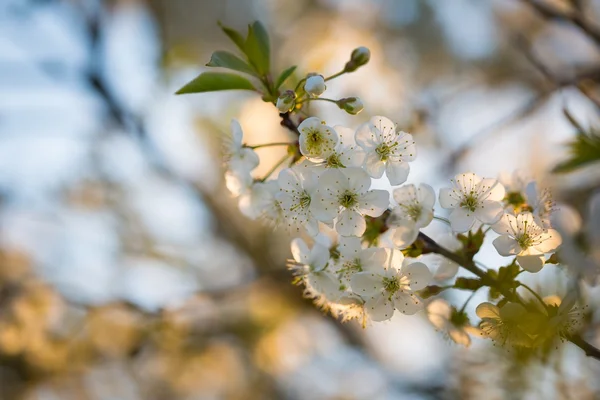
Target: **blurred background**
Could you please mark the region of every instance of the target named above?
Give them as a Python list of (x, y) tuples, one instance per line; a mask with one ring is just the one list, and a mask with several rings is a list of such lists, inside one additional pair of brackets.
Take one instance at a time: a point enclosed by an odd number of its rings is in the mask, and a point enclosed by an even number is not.
[[(297, 64), (301, 73), (318, 72), (326, 76), (342, 69), (353, 48), (366, 45), (373, 55), (368, 65), (328, 84), (328, 97), (360, 96), (366, 108), (354, 117), (327, 103), (311, 110), (332, 125), (355, 127), (375, 115), (386, 115), (415, 136), (420, 156), (412, 165), (409, 183), (426, 182), (439, 189), (457, 172), (471, 170), (484, 177), (521, 168), (553, 187), (557, 200), (572, 201), (599, 186), (600, 173), (597, 165), (566, 177), (548, 176), (547, 171), (566, 156), (565, 144), (577, 130), (564, 115), (565, 108), (583, 127), (597, 127), (600, 107), (600, 50), (599, 0), (547, 0), (542, 8), (523, 0), (0, 0), (0, 399), (500, 399), (505, 398), (600, 399), (600, 363), (569, 344), (544, 359), (520, 363), (477, 338), (469, 349), (458, 347), (436, 332), (423, 315), (403, 316), (362, 329), (358, 322), (342, 324), (305, 301), (285, 268), (290, 240), (243, 219), (223, 183), (219, 149), (232, 117), (239, 120), (250, 145), (287, 138), (275, 108), (252, 93), (230, 92), (177, 96), (173, 92), (200, 73), (214, 50), (235, 50), (217, 26), (217, 20), (241, 30), (258, 18), (269, 30), (275, 71)], [(554, 267), (528, 281), (545, 294), (564, 294), (566, 278)], [(285, 149), (262, 149), (258, 174), (265, 174)], [(506, 262), (489, 247), (477, 257), (491, 268)], [(434, 222), (425, 232), (437, 238), (447, 235), (447, 228)], [(587, 29), (556, 15), (584, 15)], [(591, 309), (600, 307), (600, 296), (590, 293)], [(593, 315), (591, 329), (598, 331), (600, 315)], [(467, 295), (449, 293), (459, 305)], [(432, 257), (426, 261), (433, 271), (440, 262)]]

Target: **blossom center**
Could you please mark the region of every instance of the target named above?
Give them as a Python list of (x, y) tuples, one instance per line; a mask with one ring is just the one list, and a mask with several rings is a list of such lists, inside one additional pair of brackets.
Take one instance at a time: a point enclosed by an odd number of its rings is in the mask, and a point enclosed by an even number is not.
[(472, 212), (474, 212), (475, 211), (478, 204), (479, 203), (477, 198), (474, 194), (470, 193), (466, 195), (465, 195), (460, 205), (462, 207), (467, 209)]
[(298, 199), (298, 203), (292, 207), (291, 208), (292, 212), (298, 209), (299, 208), (303, 210), (309, 207), (311, 203), (311, 196), (305, 191), (300, 194), (300, 195)]
[(309, 130), (306, 135), (306, 146), (309, 151), (311, 153), (319, 151), (321, 146), (323, 145), (324, 139), (320, 132), (317, 130)]
[(522, 193), (517, 191), (518, 192), (510, 192), (506, 194), (505, 201), (509, 204), (514, 206), (518, 206), (523, 205), (526, 201)]
[(397, 143), (395, 143), (391, 145), (389, 145), (385, 143), (381, 143), (375, 150), (376, 154), (379, 156), (381, 161), (387, 161), (392, 154), (394, 147), (396, 147)]
[(326, 162), (326, 166), (330, 168), (345, 168), (340, 159), (339, 160), (339, 156), (337, 153), (333, 153), (327, 158)]
[(528, 233), (524, 233), (517, 238), (518, 243), (521, 248), (526, 249), (530, 247), (533, 243), (533, 239)]
[(357, 204), (358, 203), (357, 194), (349, 191), (345, 191), (339, 198), (339, 204), (344, 207), (346, 208), (350, 208)]
[(412, 203), (414, 204), (404, 205), (400, 205), (400, 207), (402, 207), (405, 212), (407, 216), (409, 216), (412, 220), (417, 221), (420, 217), (422, 213), (422, 207), (421, 205), (417, 203)]

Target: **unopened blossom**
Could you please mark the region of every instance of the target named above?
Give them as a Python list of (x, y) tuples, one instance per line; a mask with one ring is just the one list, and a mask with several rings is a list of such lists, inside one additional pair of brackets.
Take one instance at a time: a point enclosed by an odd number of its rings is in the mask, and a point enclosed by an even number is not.
[(294, 261), (289, 264), (289, 268), (293, 271), (294, 275), (300, 277), (305, 283), (308, 292), (311, 297), (323, 295), (330, 300), (335, 300), (339, 292), (339, 283), (335, 277), (327, 269), (330, 255), (329, 249), (319, 243), (315, 243), (311, 249), (301, 238), (295, 238), (291, 244), (291, 250)]
[(335, 149), (339, 142), (339, 138), (334, 128), (326, 125), (325, 121), (315, 117), (311, 117), (304, 120), (298, 127), (300, 133), (299, 142), (301, 154), (313, 161), (322, 161), (327, 159)]
[(388, 225), (392, 227), (396, 228), (393, 237), (394, 245), (402, 249), (411, 245), (416, 239), (420, 230), (431, 222), (433, 218), (433, 207), (435, 203), (435, 192), (428, 184), (422, 184), (417, 187), (415, 185), (409, 184), (393, 190), (393, 197), (398, 205), (393, 208), (388, 220)]
[(379, 116), (375, 116), (368, 122), (360, 126), (357, 130), (355, 135), (356, 143), (363, 148), (366, 154), (364, 168), (369, 175), (374, 178), (381, 178), (385, 172), (390, 184), (394, 186), (399, 185), (405, 182), (408, 176), (410, 169), (408, 162), (413, 161), (416, 157), (416, 147), (412, 135), (401, 131), (397, 133), (396, 126), (392, 121), (385, 117)]
[(499, 220), (503, 212), (503, 206), (501, 202), (505, 194), (505, 188), (495, 179), (487, 178), (483, 179), (473, 173), (465, 173), (456, 175), (452, 182), (453, 188), (442, 188), (439, 195), (440, 205), (444, 208), (453, 210), (449, 217), (452, 229), (456, 232), (464, 232), (469, 231), (477, 220), (484, 224), (494, 224)]
[(280, 188), (280, 192), (276, 194), (276, 199), (279, 203), (290, 228), (294, 228), (298, 229), (303, 228), (311, 235), (316, 235), (319, 231), (318, 222), (314, 216), (312, 210), (318, 182), (317, 177), (313, 172), (295, 168), (289, 168), (280, 172), (277, 181)]
[(436, 329), (441, 331), (456, 343), (464, 346), (469, 347), (471, 343), (471, 339), (469, 334), (476, 334), (480, 332), (470, 325), (468, 317), (464, 311), (458, 310), (443, 299), (434, 299), (426, 306), (426, 313), (429, 320)]
[(352, 51), (350, 60), (346, 64), (344, 70), (347, 72), (352, 72), (356, 70), (360, 67), (368, 63), (370, 59), (370, 50), (363, 46), (357, 48)]
[(537, 272), (542, 269), (545, 262), (544, 254), (554, 250), (561, 244), (561, 236), (557, 231), (552, 229), (544, 230), (536, 221), (532, 213), (528, 212), (523, 212), (516, 216), (506, 213), (497, 224), (493, 226), (494, 231), (501, 235), (492, 242), (494, 246), (500, 255), (505, 256), (511, 256), (516, 255), (516, 261), (522, 268), (530, 272)]
[(295, 106), (296, 94), (293, 90), (287, 90), (277, 98), (276, 107), (280, 113), (286, 113), (292, 110)]
[(317, 97), (321, 95), (326, 89), (325, 81), (323, 75), (312, 75), (307, 78), (304, 85), (304, 89), (309, 95), (313, 97)]
[(338, 233), (343, 236), (362, 236), (366, 228), (365, 215), (373, 217), (380, 216), (387, 208), (389, 204), (389, 192), (382, 190), (369, 190), (371, 183), (369, 176), (361, 168), (345, 168), (343, 169), (330, 169), (323, 173), (319, 179), (316, 199), (314, 203), (313, 212), (316, 218), (325, 223), (329, 223), (336, 219), (335, 227)]
[(488, 302), (483, 302), (476, 309), (476, 314), (481, 320), (480, 327), (482, 334), (490, 338), (501, 345), (505, 345), (525, 347), (531, 346), (533, 340), (523, 327), (524, 324), (531, 316), (524, 307), (516, 303), (509, 303), (500, 308), (493, 304)]
[(405, 265), (403, 253), (394, 249), (386, 249), (387, 257), (385, 265), (367, 271), (354, 274), (351, 279), (351, 286), (353, 291), (365, 300), (365, 308), (373, 321), (381, 321), (390, 319), (396, 309), (405, 314), (414, 314), (423, 308), (423, 302), (414, 292), (427, 286), (432, 277), (431, 273), (425, 264), (418, 262)]
[(227, 186), (234, 195), (239, 195), (249, 188), (252, 183), (251, 171), (259, 165), (259, 157), (253, 149), (244, 146), (243, 141), (243, 131), (238, 121), (233, 119), (230, 126), (231, 132), (231, 136), (227, 137), (224, 142), (224, 147), (223, 156), (227, 169)]
[(362, 101), (357, 97), (351, 97), (347, 98), (344, 98), (337, 101), (336, 103), (340, 109), (341, 109), (352, 115), (357, 115), (363, 110), (364, 106)]
[(251, 219), (262, 219), (276, 225), (282, 222), (283, 218), (283, 211), (279, 202), (276, 197), (280, 191), (279, 184), (274, 180), (264, 182), (256, 182), (243, 194), (239, 197), (239, 206), (242, 213)]

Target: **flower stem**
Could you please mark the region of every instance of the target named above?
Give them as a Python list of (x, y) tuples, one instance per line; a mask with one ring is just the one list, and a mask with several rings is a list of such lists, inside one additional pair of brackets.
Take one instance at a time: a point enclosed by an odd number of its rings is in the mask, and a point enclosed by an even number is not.
[(297, 102), (296, 104), (300, 104), (305, 103), (311, 101), (325, 101), (337, 104), (337, 101), (332, 99), (318, 97), (312, 98), (309, 97)]
[(341, 71), (328, 77), (324, 79), (324, 81), (328, 81), (336, 78), (346, 73), (346, 71), (344, 70)]
[(476, 293), (478, 289), (475, 289), (467, 299), (459, 311), (459, 313), (463, 313), (466, 307), (470, 301), (474, 296)]
[(255, 149), (267, 147), (278, 146), (286, 146), (293, 145), (296, 143), (284, 142), (273, 142), (275, 143), (258, 144), (260, 145), (246, 146), (251, 149)]
[(263, 182), (273, 174), (279, 167), (285, 163), (285, 162), (290, 156), (286, 154), (286, 155), (279, 160), (268, 172), (260, 181)]

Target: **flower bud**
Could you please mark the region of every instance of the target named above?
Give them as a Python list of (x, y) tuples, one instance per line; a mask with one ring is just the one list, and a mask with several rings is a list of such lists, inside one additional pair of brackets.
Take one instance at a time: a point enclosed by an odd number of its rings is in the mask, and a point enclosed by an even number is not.
[(322, 75), (312, 75), (307, 78), (304, 88), (307, 93), (312, 96), (317, 97), (323, 93), (326, 89), (324, 78)]
[(344, 70), (347, 72), (352, 72), (358, 69), (359, 67), (368, 63), (370, 59), (370, 52), (368, 48), (364, 47), (358, 47), (352, 51), (350, 61), (347, 62)]
[(344, 110), (351, 115), (355, 115), (359, 113), (364, 109), (363, 104), (361, 100), (357, 97), (350, 97), (348, 98), (344, 98), (337, 101), (337, 104), (339, 108)]
[(290, 111), (294, 108), (295, 104), (296, 94), (293, 90), (287, 90), (277, 98), (276, 107), (280, 113), (286, 113)]

